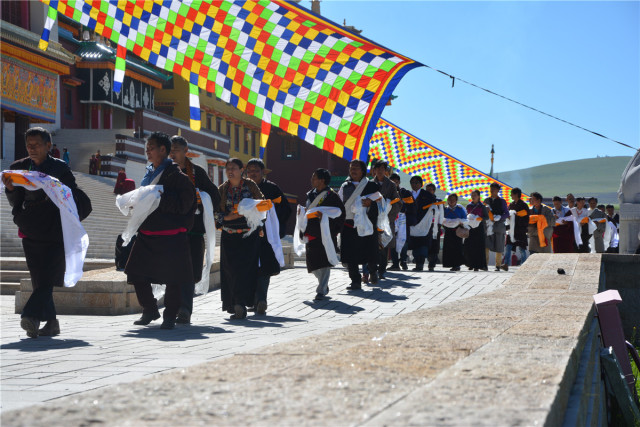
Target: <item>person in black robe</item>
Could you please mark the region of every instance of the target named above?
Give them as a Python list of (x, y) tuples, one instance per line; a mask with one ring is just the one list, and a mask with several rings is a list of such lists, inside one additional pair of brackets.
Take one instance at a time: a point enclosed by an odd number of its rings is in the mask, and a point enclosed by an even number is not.
[[(319, 283), (316, 289), (316, 301), (322, 300), (329, 292), (328, 284), (332, 265), (330, 264), (326, 254), (326, 249), (323, 244), (320, 223), (323, 215), (319, 213), (307, 219), (307, 225), (302, 237), (305, 242), (307, 271), (317, 277)], [(338, 217), (329, 219), (329, 226), (334, 249), (337, 249), (337, 235), (342, 229), (345, 217), (345, 210), (344, 205), (340, 198), (329, 186), (331, 179), (330, 171), (323, 169), (318, 169), (312, 174), (311, 182), (313, 189), (307, 193), (306, 209), (319, 197), (317, 207), (339, 207), (342, 214)]]
[[(2, 178), (8, 200), (12, 208), (13, 221), (18, 226), (28, 268), (30, 273), (33, 291), (23, 309), (21, 317), (21, 326), (32, 339), (40, 336), (54, 336), (61, 333), (53, 299), (53, 286), (63, 286), (66, 266), (62, 228), (59, 208), (48, 198), (43, 190), (30, 191), (18, 186), (14, 186), (10, 176), (4, 174)], [(25, 134), (26, 151), (30, 155), (11, 164), (10, 169), (37, 171), (58, 179), (71, 190), (81, 221), (91, 213), (91, 202), (85, 193), (77, 187), (74, 177), (68, 165), (62, 160), (53, 158), (49, 153), (51, 146), (51, 135), (45, 128), (35, 127), (27, 130)], [(46, 321), (45, 327), (39, 329), (40, 321)]]
[[(422, 177), (415, 175), (410, 180), (410, 184), (412, 188), (412, 195), (415, 201), (412, 207), (407, 213), (407, 227), (410, 231), (410, 227), (416, 225), (427, 215), (429, 206), (436, 202), (436, 197), (431, 193), (421, 188), (423, 185)], [(432, 224), (425, 236), (412, 236), (408, 233), (409, 246), (408, 247), (412, 252), (415, 265), (412, 271), (423, 271), (424, 265), (429, 253), (429, 249), (431, 245), (432, 237), (432, 230), (433, 224)]]
[(164, 300), (165, 307), (161, 329), (174, 329), (181, 301), (181, 288), (183, 284), (193, 282), (193, 267), (190, 254), (190, 244), (187, 232), (192, 229), (197, 205), (196, 200), (195, 187), (192, 182), (168, 156), (171, 150), (171, 141), (167, 133), (155, 132), (148, 137), (146, 144), (146, 152), (150, 164), (140, 186), (151, 185), (159, 177), (157, 184), (163, 186), (159, 207), (149, 215), (140, 226), (125, 268), (128, 283), (133, 284), (139, 302), (143, 309), (142, 317), (133, 323), (139, 325), (146, 325), (160, 317), (157, 301), (153, 294), (151, 283), (166, 284)]
[(258, 271), (260, 239), (265, 233), (262, 226), (252, 231), (247, 222), (246, 218), (237, 212), (238, 205), (244, 198), (259, 199), (264, 199), (263, 195), (256, 184), (252, 180), (243, 178), (244, 168), (242, 161), (236, 158), (230, 158), (227, 162), (225, 168), (228, 180), (220, 186), (219, 190), (221, 198), (220, 211), (215, 214), (217, 228), (222, 228), (221, 243), (221, 290), (222, 310), (232, 314), (231, 319), (236, 320), (246, 319), (247, 313), (247, 307), (254, 305)]
[[(409, 230), (406, 225), (406, 214), (408, 209), (414, 202), (413, 197), (410, 191), (401, 187), (400, 186), (400, 176), (396, 173), (394, 173), (388, 178), (396, 184), (397, 189), (400, 199), (401, 199), (399, 203), (401, 204), (399, 215), (401, 213), (405, 215), (405, 235), (407, 236), (403, 248), (396, 248), (395, 246), (390, 249), (390, 253), (392, 261), (392, 264), (387, 271), (399, 271), (402, 267), (403, 271), (408, 269), (407, 263), (408, 239)], [(391, 222), (391, 228), (395, 227), (394, 222)]]
[[(477, 216), (482, 219), (477, 227), (471, 227), (469, 231), (469, 237), (464, 240), (463, 246), (465, 258), (465, 262), (468, 268), (475, 271), (481, 270), (488, 271), (485, 253), (486, 228), (485, 221), (488, 217), (487, 209), (480, 200), (481, 196), (479, 190), (474, 190), (471, 195), (472, 201), (466, 206), (467, 214), (472, 214)], [(468, 221), (478, 221), (474, 219)]]
[[(464, 226), (460, 224), (455, 227), (447, 227), (445, 222), (444, 230), (445, 229), (443, 245), (443, 267), (451, 267), (449, 271), (460, 271), (460, 266), (464, 264), (463, 243), (463, 239), (457, 235), (456, 229)], [(456, 192), (448, 195), (447, 200), (447, 204), (444, 209), (444, 216), (445, 220), (454, 220), (458, 219), (464, 221), (467, 217), (466, 213), (463, 207), (457, 204), (458, 198)]]
[[(202, 278), (205, 249), (205, 243), (204, 236), (206, 232), (204, 221), (204, 210), (200, 197), (200, 193), (196, 193), (197, 205), (193, 228), (187, 234), (189, 240), (193, 277), (193, 281), (183, 283), (181, 287), (181, 303), (176, 322), (182, 324), (190, 324), (193, 307), (193, 302), (195, 286)], [(172, 159), (189, 178), (199, 192), (206, 192), (210, 197), (214, 212), (220, 208), (220, 195), (217, 186), (211, 181), (203, 168), (195, 164), (187, 157), (188, 147), (188, 142), (184, 137), (176, 135), (171, 138), (172, 145), (170, 155)], [(211, 252), (216, 248), (210, 248)]]
[[(359, 236), (354, 225), (353, 214), (347, 206), (347, 202), (362, 180), (366, 180), (366, 164), (359, 160), (352, 160), (349, 167), (349, 177), (342, 185), (338, 193), (345, 206), (346, 217), (341, 234), (341, 262), (347, 266), (351, 283), (346, 289), (350, 291), (361, 290), (362, 276), (359, 270), (359, 265), (367, 264), (371, 275), (370, 282), (375, 285), (378, 281), (377, 271), (378, 253), (378, 232), (376, 227), (378, 214), (377, 204), (368, 198), (363, 200), (359, 198), (353, 203), (360, 203), (367, 208), (367, 216), (373, 226), (373, 234), (366, 236)], [(360, 196), (365, 196), (378, 192), (378, 185), (368, 180)]]
[[(434, 239), (432, 236), (431, 244), (429, 248), (427, 257), (428, 263), (428, 271), (432, 272), (435, 271), (435, 267), (439, 260), (439, 255), (441, 244), (441, 240), (442, 228), (441, 224), (436, 224), (435, 221), (432, 227), (437, 227), (436, 237)], [(436, 196), (436, 187), (434, 183), (430, 183), (425, 186), (426, 191)], [(442, 199), (436, 197), (436, 202), (442, 202)]]
[[(291, 208), (287, 198), (277, 184), (265, 178), (265, 165), (263, 161), (257, 157), (248, 161), (246, 168), (247, 176), (255, 182), (265, 198), (272, 201), (279, 225), (279, 237), (282, 238), (286, 235), (286, 223), (291, 214)], [(265, 315), (268, 306), (267, 301), (267, 297), (270, 281), (270, 277), (280, 273), (280, 266), (275, 255), (272, 247), (267, 237), (266, 230), (267, 224), (265, 224), (265, 232), (260, 238), (259, 260), (260, 262), (258, 273), (254, 303), (254, 309), (257, 315)]]
[[(508, 209), (516, 212), (514, 224), (510, 224), (507, 228), (508, 231), (510, 227), (515, 227), (514, 232), (514, 238), (513, 242), (508, 232), (507, 234), (502, 269), (506, 271), (511, 264), (511, 254), (517, 249), (519, 249), (520, 255), (520, 266), (527, 260), (528, 237), (527, 233), (528, 229), (530, 211), (529, 207), (521, 198), (522, 192), (520, 188), (514, 187), (510, 193), (512, 201), (509, 205)], [(523, 215), (524, 211), (527, 213)]]

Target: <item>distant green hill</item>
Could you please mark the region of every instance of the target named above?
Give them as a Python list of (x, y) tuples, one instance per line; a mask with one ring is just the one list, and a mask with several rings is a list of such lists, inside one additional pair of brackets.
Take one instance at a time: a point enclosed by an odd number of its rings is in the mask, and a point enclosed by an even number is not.
[(618, 156), (616, 157), (601, 157), (548, 164), (530, 168), (498, 173), (495, 178), (511, 186), (520, 187), (526, 194), (536, 191), (542, 194), (545, 199), (557, 195), (563, 197), (572, 192), (575, 196), (597, 197), (601, 203), (618, 204), (617, 193), (619, 188), (621, 176), (631, 157)]

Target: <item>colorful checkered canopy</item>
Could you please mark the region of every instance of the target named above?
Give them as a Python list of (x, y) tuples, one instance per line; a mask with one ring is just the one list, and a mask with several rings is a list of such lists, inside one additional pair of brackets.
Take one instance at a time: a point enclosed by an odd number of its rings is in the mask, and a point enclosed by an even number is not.
[(357, 35), (295, 4), (279, 0), (245, 1), (154, 1), (136, 0), (105, 1), (41, 0), (50, 7), (40, 47), (46, 49), (49, 34), (58, 12), (96, 31), (118, 45), (114, 90), (118, 90), (124, 75), (124, 59), (127, 49), (158, 67), (180, 75), (190, 82), (191, 127), (200, 129), (199, 88), (205, 89), (242, 111), (260, 118), (263, 122), (280, 128), (340, 157), (366, 160), (369, 140), (383, 108), (396, 85), (405, 73), (419, 64)]
[[(511, 203), (510, 193), (511, 187), (481, 172), (408, 133), (396, 126), (381, 118), (378, 122), (370, 142), (369, 155), (372, 158), (388, 161), (390, 166), (412, 176), (420, 175), (425, 183), (432, 183), (448, 194), (455, 193), (461, 198), (471, 199), (472, 190), (480, 190), (482, 197), (488, 197), (490, 184), (494, 182), (501, 184), (500, 196)], [(522, 193), (522, 200), (527, 202), (530, 197)]]

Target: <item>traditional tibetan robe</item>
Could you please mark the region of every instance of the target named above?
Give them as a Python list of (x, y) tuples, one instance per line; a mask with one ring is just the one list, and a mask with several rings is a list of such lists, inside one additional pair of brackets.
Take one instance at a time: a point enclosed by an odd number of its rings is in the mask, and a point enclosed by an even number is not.
[[(378, 213), (377, 203), (373, 202), (371, 206), (367, 209), (367, 216), (373, 226), (373, 233), (366, 236), (359, 236), (354, 224), (354, 214), (347, 205), (349, 199), (356, 189), (359, 183), (354, 183), (349, 177), (341, 186), (339, 193), (341, 199), (345, 205), (345, 211), (346, 217), (341, 234), (341, 262), (344, 264), (377, 264), (379, 247), (378, 240), (378, 232), (376, 228)], [(360, 198), (378, 192), (378, 185), (369, 180), (363, 187), (361, 194), (354, 201), (354, 203), (362, 203)]]
[(562, 206), (560, 210), (553, 208), (552, 212), (556, 218), (552, 236), (553, 248), (553, 253), (571, 253), (575, 252), (575, 245), (574, 226), (573, 221), (561, 221), (560, 218), (572, 217), (571, 211), (568, 207)]
[(599, 209), (595, 208), (596, 209), (589, 209), (589, 216), (596, 226), (596, 229), (593, 233), (593, 235), (595, 250), (598, 253), (605, 253), (604, 242), (604, 235), (607, 225), (607, 221), (605, 213)]
[(488, 207), (489, 219), (486, 242), (486, 247), (491, 251), (498, 253), (504, 253), (506, 229), (505, 221), (509, 216), (509, 210), (506, 201), (499, 197), (493, 198), (489, 197), (484, 200), (484, 204)]
[(582, 253), (589, 253), (590, 251), (589, 241), (593, 232), (590, 227), (593, 227), (593, 223), (589, 217), (589, 212), (588, 208), (584, 207), (580, 209), (576, 206), (570, 209), (575, 219), (581, 227), (581, 236), (582, 244), (578, 248), (577, 252)]
[(464, 264), (463, 243), (462, 238), (458, 237), (455, 229), (463, 225), (467, 219), (467, 213), (461, 205), (456, 205), (453, 209), (447, 204), (444, 209), (444, 220), (443, 224), (445, 230), (443, 246), (443, 256), (442, 263), (443, 267), (452, 267), (457, 268)]
[(409, 238), (409, 248), (413, 253), (416, 265), (421, 266), (428, 255), (429, 248), (432, 240), (432, 230), (433, 222), (430, 221), (425, 230), (424, 235), (416, 235), (416, 233), (411, 233), (411, 226), (415, 227), (429, 214), (429, 210), (434, 207), (437, 201), (434, 195), (423, 189), (419, 189), (414, 196), (414, 202), (412, 208), (407, 211), (407, 224), (409, 231), (408, 240)]
[[(265, 199), (272, 201), (279, 228), (278, 233), (278, 238), (284, 237), (286, 230), (286, 224), (288, 219), (291, 214), (291, 208), (286, 197), (278, 185), (271, 181), (264, 179), (257, 185)], [(280, 270), (280, 264), (275, 254), (271, 243), (269, 242), (266, 231), (260, 238), (260, 250), (259, 254), (260, 264), (258, 274), (261, 276), (271, 276), (279, 274)], [(265, 232), (269, 225), (265, 222)]]
[[(527, 232), (529, 223), (529, 215), (530, 213), (528, 205), (520, 199), (516, 202), (509, 203), (509, 211), (515, 211), (514, 220), (515, 224), (511, 224), (508, 226), (514, 228), (514, 237), (513, 241), (508, 233), (506, 242), (516, 247), (520, 247), (527, 250), (528, 242)], [(525, 210), (526, 215), (520, 214)]]
[(245, 217), (241, 217), (230, 221), (224, 220), (224, 216), (237, 211), (239, 203), (245, 198), (258, 199), (265, 199), (256, 184), (249, 179), (243, 179), (238, 187), (232, 187), (228, 180), (220, 186), (219, 190), (221, 198), (220, 207), (220, 212), (216, 214), (217, 225), (222, 228), (221, 239), (221, 289), (222, 311), (233, 312), (234, 305), (249, 306), (253, 305), (257, 281), (259, 249), (259, 236), (262, 231), (262, 226), (252, 230)]
[(529, 250), (533, 253), (552, 253), (551, 241), (553, 232), (553, 227), (555, 224), (555, 218), (550, 208), (541, 204), (540, 210), (532, 207), (530, 211), (530, 223), (528, 228), (529, 242)]
[(470, 223), (474, 221), (479, 222), (476, 227), (471, 226), (469, 230), (469, 237), (464, 240), (464, 246), (465, 264), (470, 268), (474, 268), (486, 270), (488, 268), (487, 265), (485, 250), (486, 232), (486, 226), (485, 221), (488, 217), (487, 208), (481, 202), (475, 203), (471, 202), (466, 207), (467, 213), (467, 217)]
[[(327, 255), (327, 249), (323, 244), (320, 219), (316, 217), (308, 218), (306, 228), (303, 235), (305, 241), (307, 269), (309, 273), (319, 269), (333, 266), (329, 261)], [(314, 189), (308, 192), (305, 206), (308, 208), (312, 203), (317, 207), (335, 207), (340, 209), (341, 215), (335, 218), (329, 218), (329, 228), (334, 249), (337, 249), (337, 235), (342, 229), (345, 217), (345, 210), (344, 205), (337, 194), (331, 189), (327, 187), (326, 191), (319, 193)], [(321, 200), (316, 201), (317, 196)]]

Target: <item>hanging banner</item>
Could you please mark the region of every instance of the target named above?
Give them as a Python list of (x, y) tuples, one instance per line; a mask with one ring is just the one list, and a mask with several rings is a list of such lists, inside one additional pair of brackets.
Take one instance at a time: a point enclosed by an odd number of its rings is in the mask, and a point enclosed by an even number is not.
[[(495, 182), (501, 185), (500, 196), (510, 204), (511, 200), (510, 193), (512, 187), (487, 175), (446, 153), (419, 139), (387, 121), (381, 118), (378, 122), (370, 141), (369, 157), (389, 162), (390, 166), (412, 176), (416, 175), (421, 176), (425, 184), (432, 183), (448, 194), (455, 193), (461, 198), (470, 199), (472, 191), (477, 189), (481, 192), (482, 198), (489, 197), (489, 186)], [(522, 200), (527, 203), (530, 197), (522, 193)]]

